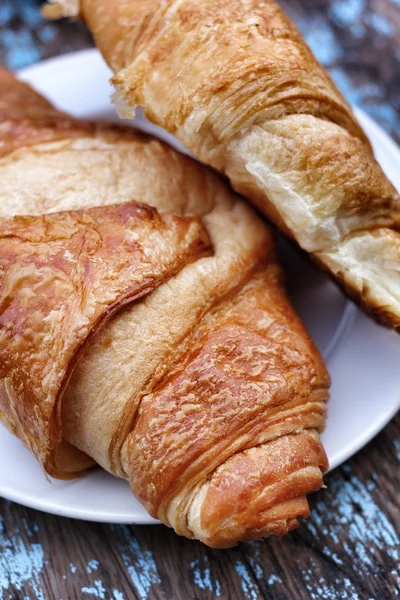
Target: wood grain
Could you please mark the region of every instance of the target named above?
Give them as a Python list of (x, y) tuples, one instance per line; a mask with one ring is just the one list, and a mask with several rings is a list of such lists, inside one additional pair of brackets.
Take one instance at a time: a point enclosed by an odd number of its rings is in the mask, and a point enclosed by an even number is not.
[(400, 415), (373, 441), (345, 465), (328, 476), (326, 481), (328, 489), (316, 495), (311, 519), (289, 537), (244, 545), (228, 551), (215, 551), (205, 548), (199, 543), (179, 538), (171, 531), (162, 526), (121, 526), (97, 524), (61, 518), (34, 511), (6, 501), (0, 504), (4, 527), (0, 535), (0, 598), (2, 586), (5, 599), (40, 598), (40, 590), (45, 598), (102, 598), (119, 600), (123, 598), (156, 599), (221, 598), (254, 600), (261, 598), (279, 600), (294, 599), (393, 599), (400, 585), (399, 561), (400, 541), (398, 529), (400, 506), (398, 492), (400, 473), (399, 445)]
[[(381, 434), (353, 458), (326, 478), (328, 488), (314, 496), (312, 518), (289, 537), (245, 545), (229, 551), (214, 551), (177, 536), (163, 526), (115, 526), (82, 522), (48, 515), (2, 500), (0, 504), (0, 599), (113, 599), (220, 599), (329, 600), (390, 600), (400, 595), (400, 414)], [(350, 100), (364, 109), (400, 142), (400, 0), (286, 0), (281, 2), (296, 21), (312, 48)], [(46, 57), (90, 46), (90, 35), (78, 23), (47, 24), (40, 19), (38, 8), (41, 2), (34, 0), (2, 0), (0, 4), (0, 59), (12, 68), (18, 68)]]

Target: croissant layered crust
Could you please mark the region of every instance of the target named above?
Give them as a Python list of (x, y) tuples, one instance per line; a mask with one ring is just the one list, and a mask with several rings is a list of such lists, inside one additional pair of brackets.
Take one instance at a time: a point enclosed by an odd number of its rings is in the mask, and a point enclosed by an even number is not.
[[(392, 256), (398, 254), (400, 197), (375, 160), (369, 143), (347, 104), (324, 69), (319, 65), (294, 25), (273, 0), (125, 0), (118, 2), (103, 0), (81, 0), (69, 5), (71, 13), (80, 14), (91, 30), (103, 55), (116, 74), (112, 80), (117, 91), (116, 100), (124, 116), (133, 115), (135, 107), (142, 106), (148, 118), (175, 135), (198, 158), (227, 175), (235, 189), (245, 196), (330, 272), (356, 300), (383, 322), (396, 328), (400, 327), (400, 270), (392, 267)], [(54, 2), (52, 9), (62, 15), (64, 2)]]
[[(270, 230), (213, 172), (152, 138), (128, 130), (76, 121), (59, 112), (9, 73), (0, 69), (0, 103), (4, 125), (0, 133), (8, 148), (0, 160), (0, 419), (28, 445), (48, 473), (61, 479), (76, 476), (96, 464), (129, 481), (132, 491), (148, 511), (181, 534), (217, 548), (273, 534), (283, 535), (309, 514), (307, 495), (321, 487), (327, 459), (318, 434), (324, 427), (329, 378), (322, 360), (286, 296)], [(12, 114), (16, 137), (12, 135), (8, 113)], [(18, 111), (10, 110), (17, 99)]]
[[(257, 494), (265, 494), (264, 501), (257, 500), (257, 524), (263, 510), (284, 500), (301, 497), (304, 488), (320, 489), (322, 483), (321, 474), (328, 466), (318, 436), (310, 450), (307, 436), (299, 433), (304, 429), (321, 431), (324, 426), (326, 388), (314, 386), (314, 381), (321, 380), (321, 364), (310, 369), (310, 348), (307, 343), (301, 346), (297, 319), (288, 306), (282, 293), (281, 275), (275, 264), (271, 264), (257, 273), (235, 296), (224, 301), (206, 315), (195, 331), (177, 352), (176, 364), (170, 366), (168, 372), (142, 400), (134, 429), (128, 437), (122, 454), (126, 472), (135, 474), (130, 484), (136, 496), (152, 514), (171, 524), (178, 532), (188, 536), (192, 534), (191, 521), (197, 519), (195, 528), (199, 537), (201, 528), (212, 530), (199, 539), (222, 547), (229, 545), (233, 530), (242, 540), (251, 539), (251, 520), (232, 510), (236, 503), (246, 503), (251, 497), (252, 513)], [(272, 473), (278, 478), (281, 497), (274, 496), (277, 491), (265, 488), (265, 481)], [(298, 440), (279, 447), (279, 461), (272, 460), (274, 444), (280, 438)], [(203, 486), (207, 486), (208, 491), (197, 516), (196, 498)], [(290, 524), (267, 519), (271, 528), (281, 526), (285, 534)], [(289, 490), (282, 489), (293, 474), (298, 484)], [(285, 448), (291, 465), (283, 468)], [(303, 469), (302, 461), (310, 461), (310, 470)], [(245, 484), (243, 476), (248, 466), (249, 471)], [(262, 473), (252, 475), (256, 465)], [(248, 455), (248, 449), (254, 450), (256, 454)], [(252, 455), (254, 464), (248, 465)]]
[(60, 399), (81, 348), (111, 314), (129, 302), (149, 293), (187, 264), (211, 249), (208, 237), (200, 222), (194, 218), (167, 215), (163, 218), (147, 205), (127, 204), (118, 205), (32, 217), (16, 217), (0, 221), (0, 377), (4, 379), (10, 404), (9, 410), (16, 420), (15, 429), (23, 432), (25, 441), (51, 475), (63, 475), (56, 466), (56, 449), (62, 438)]

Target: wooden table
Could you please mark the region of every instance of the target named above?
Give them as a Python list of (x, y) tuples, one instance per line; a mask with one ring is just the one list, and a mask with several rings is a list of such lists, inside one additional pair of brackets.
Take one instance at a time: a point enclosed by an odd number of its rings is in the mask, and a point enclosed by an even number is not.
[[(326, 478), (328, 489), (316, 495), (312, 502), (313, 514), (310, 520), (287, 538), (243, 545), (228, 551), (212, 551), (198, 543), (179, 538), (164, 526), (113, 526), (83, 522), (47, 515), (0, 499), (0, 599), (83, 599), (98, 598), (107, 600), (169, 598), (176, 600), (222, 598), (242, 599), (383, 600), (400, 596), (400, 421), (400, 415), (377, 438), (353, 458)], [(283, 4), (299, 25), (311, 46), (348, 98), (363, 108), (400, 142), (400, 0), (285, 0)], [(14, 69), (53, 55), (90, 46), (90, 36), (79, 24), (66, 22), (55, 25), (41, 22), (38, 12), (39, 0), (0, 0), (0, 59)]]

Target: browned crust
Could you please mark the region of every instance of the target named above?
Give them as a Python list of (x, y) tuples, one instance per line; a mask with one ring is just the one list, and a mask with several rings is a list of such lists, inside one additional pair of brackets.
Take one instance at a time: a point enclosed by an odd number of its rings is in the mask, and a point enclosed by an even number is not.
[(234, 455), (219, 469), (212, 475), (201, 511), (201, 523), (213, 547), (223, 548), (232, 545), (232, 540), (236, 538), (243, 542), (249, 541), (273, 534), (282, 536), (298, 526), (298, 517), (305, 518), (310, 515), (306, 494), (319, 490), (322, 484), (322, 473), (328, 469), (328, 461), (318, 435), (311, 431), (304, 431), (297, 434), (282, 436), (261, 446)]
[[(120, 3), (103, 0), (79, 0), (80, 14), (91, 30), (102, 53), (116, 74), (112, 80), (127, 107), (143, 106), (148, 118), (175, 135), (201, 160), (228, 175), (234, 188), (245, 195), (285, 233), (289, 235), (312, 254), (335, 249), (349, 234), (381, 227), (399, 231), (399, 196), (374, 158), (370, 144), (347, 103), (328, 74), (317, 61), (293, 23), (273, 0), (230, 0), (196, 1), (127, 0)], [(330, 270), (334, 278), (365, 310), (379, 321), (398, 330), (400, 319), (400, 298), (393, 302), (382, 294), (371, 294), (366, 282), (360, 283), (356, 273)], [(304, 207), (298, 209), (300, 218), (291, 221), (290, 214), (281, 212), (280, 200), (273, 202), (270, 188), (277, 184), (263, 183), (246, 172), (249, 155), (247, 144), (251, 130), (257, 127), (269, 135), (253, 133), (253, 149), (251, 160), (264, 164), (304, 201)], [(298, 137), (292, 135), (290, 117), (305, 118), (297, 121)], [(313, 214), (305, 234), (303, 225), (309, 210)], [(272, 145), (277, 140), (276, 150), (265, 152), (265, 145)], [(384, 260), (390, 253), (390, 242), (382, 252)], [(330, 198), (331, 208), (324, 204), (324, 197)], [(383, 272), (383, 279), (391, 277), (389, 272)]]
[[(204, 318), (189, 340), (176, 353), (176, 366), (171, 365), (166, 375), (142, 401), (135, 426), (128, 438), (127, 471), (131, 473), (131, 486), (136, 495), (153, 516), (163, 516), (174, 496), (183, 488), (191, 487), (208, 477), (218, 465), (223, 464), (233, 454), (282, 436), (307, 429), (323, 430), (330, 381), (322, 361), (290, 305), (281, 285), (280, 271), (273, 263), (261, 269), (235, 296), (228, 298)], [(277, 469), (280, 459), (277, 455), (275, 465)]]
[(0, 221), (0, 378), (7, 382), (1, 391), (9, 396), (0, 403), (3, 407), (9, 403), (17, 419), (16, 430), (51, 475), (62, 476), (56, 466), (56, 449), (61, 440), (61, 398), (81, 350), (111, 315), (125, 305), (149, 293), (187, 264), (210, 250), (210, 239), (197, 218), (160, 215), (155, 209), (135, 203), (59, 213), (36, 217), (17, 217)]

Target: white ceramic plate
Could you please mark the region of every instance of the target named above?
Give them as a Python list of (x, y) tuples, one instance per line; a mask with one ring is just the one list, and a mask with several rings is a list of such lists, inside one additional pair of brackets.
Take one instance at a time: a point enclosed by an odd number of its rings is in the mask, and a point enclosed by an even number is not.
[[(282, 241), (282, 256), (288, 272), (288, 286), (294, 302), (326, 360), (332, 379), (332, 385), (327, 429), (322, 436), (332, 469), (351, 456), (383, 428), (400, 407), (400, 336), (377, 325), (351, 304), (327, 277), (314, 267), (300, 254)], [(61, 515), (106, 522), (155, 523), (133, 497), (126, 482), (117, 479), (99, 469), (84, 478), (68, 482), (48, 480), (35, 460), (19, 441), (0, 426), (0, 495), (25, 505)], [(109, 72), (96, 50), (91, 50), (50, 60), (20, 72), (22, 77), (62, 109), (79, 117), (117, 119), (109, 98), (112, 91), (108, 82)], [(357, 116), (372, 141), (377, 156), (384, 169), (395, 185), (400, 189), (400, 151), (385, 133), (361, 111), (357, 110)], [(172, 137), (139, 116), (135, 122), (138, 127), (155, 133), (176, 146), (180, 146)]]

